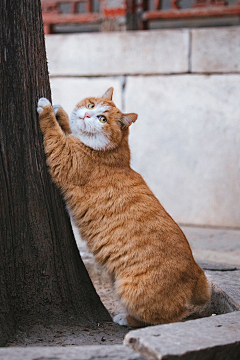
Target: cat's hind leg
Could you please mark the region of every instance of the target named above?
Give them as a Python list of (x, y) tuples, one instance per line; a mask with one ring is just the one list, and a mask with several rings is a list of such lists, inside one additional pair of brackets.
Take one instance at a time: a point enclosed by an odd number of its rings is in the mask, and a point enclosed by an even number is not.
[(126, 326), (130, 326), (136, 328), (144, 327), (149, 325), (151, 324), (147, 324), (138, 320), (132, 316), (128, 314), (117, 314), (113, 319), (114, 322), (120, 324), (118, 325)]
[(113, 322), (114, 322), (122, 326), (127, 326), (129, 325), (127, 321), (127, 316), (129, 315), (125, 314), (119, 314), (115, 316), (114, 315)]

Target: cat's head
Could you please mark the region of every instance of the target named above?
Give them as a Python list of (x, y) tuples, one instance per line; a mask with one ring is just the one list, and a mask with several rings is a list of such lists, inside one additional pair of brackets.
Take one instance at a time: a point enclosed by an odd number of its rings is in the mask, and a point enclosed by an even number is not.
[(118, 110), (112, 100), (113, 88), (109, 88), (101, 98), (87, 98), (78, 103), (71, 115), (70, 120), (70, 126), (73, 135), (77, 137), (86, 145), (96, 150), (106, 150), (115, 149), (121, 141), (123, 134), (130, 125), (137, 120), (138, 115), (134, 113), (123, 114), (119, 109)]

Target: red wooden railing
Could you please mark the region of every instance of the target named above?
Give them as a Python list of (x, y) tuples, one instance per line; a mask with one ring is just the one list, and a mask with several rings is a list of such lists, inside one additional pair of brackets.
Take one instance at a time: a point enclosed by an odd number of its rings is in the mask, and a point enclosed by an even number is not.
[[(54, 32), (54, 25), (78, 23), (85, 24), (98, 23), (100, 20), (100, 14), (97, 12), (93, 12), (93, 0), (42, 0), (42, 9), (44, 28), (45, 34), (49, 34)], [(70, 13), (63, 13), (61, 8), (61, 4), (66, 4), (70, 5)], [(86, 4), (86, 13), (79, 13), (78, 8), (80, 3)]]
[(171, 0), (171, 8), (166, 10), (162, 9), (162, 0), (154, 0), (154, 9), (150, 10), (150, 0), (143, 0), (137, 7), (141, 10), (142, 14), (141, 18), (142, 22), (142, 28), (147, 30), (149, 21), (160, 20), (188, 19), (197, 19), (215, 17), (240, 16), (240, 2), (236, 3), (236, 5), (228, 5), (228, 2), (224, 0), (195, 0), (195, 3), (191, 7), (186, 9), (182, 9), (180, 3), (182, 2), (179, 0)]
[[(94, 24), (100, 23), (105, 18), (112, 18), (125, 15), (130, 25), (126, 24), (129, 30), (138, 28), (147, 29), (150, 21), (159, 20), (188, 19), (212, 17), (217, 17), (240, 16), (240, 2), (236, 3), (236, 5), (228, 5), (227, 0), (195, 0), (195, 3), (189, 8), (185, 9), (181, 8), (181, 0), (171, 0), (171, 9), (162, 9), (162, 0), (154, 0), (154, 8), (150, 9), (150, 0), (125, 0), (125, 7), (107, 8), (104, 0), (97, 0), (101, 3), (100, 12), (94, 12), (93, 5), (93, 0), (42, 0), (42, 8), (45, 33), (48, 34), (54, 32), (54, 25), (59, 24)], [(68, 4), (70, 7), (70, 12), (66, 13), (62, 13), (61, 4)], [(80, 3), (84, 3), (86, 8), (85, 13), (79, 13), (78, 8)]]

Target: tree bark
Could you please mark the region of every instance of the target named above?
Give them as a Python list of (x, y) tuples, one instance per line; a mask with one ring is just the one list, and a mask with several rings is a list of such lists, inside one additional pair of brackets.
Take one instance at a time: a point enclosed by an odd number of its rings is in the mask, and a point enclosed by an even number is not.
[(36, 109), (38, 99), (42, 97), (51, 98), (46, 57), (40, 0), (1, 0), (0, 5), (0, 153), (0, 345), (2, 346), (19, 325), (26, 327), (35, 324), (71, 324), (86, 325), (94, 322), (111, 321), (110, 316), (97, 295), (80, 257), (63, 200), (48, 174)]

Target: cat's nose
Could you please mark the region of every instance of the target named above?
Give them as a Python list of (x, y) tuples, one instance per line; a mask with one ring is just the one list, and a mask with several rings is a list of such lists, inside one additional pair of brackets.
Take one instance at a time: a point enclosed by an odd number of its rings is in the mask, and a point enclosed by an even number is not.
[(84, 116), (84, 120), (86, 118), (90, 118), (91, 117), (89, 113), (87, 111)]

